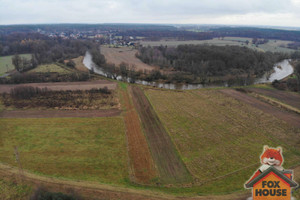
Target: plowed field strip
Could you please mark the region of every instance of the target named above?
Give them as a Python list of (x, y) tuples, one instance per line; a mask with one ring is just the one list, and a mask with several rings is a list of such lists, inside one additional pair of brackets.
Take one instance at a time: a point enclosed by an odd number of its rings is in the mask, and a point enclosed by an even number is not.
[(161, 122), (157, 116), (150, 103), (140, 88), (136, 86), (133, 86), (131, 91), (133, 95), (133, 100), (137, 110), (139, 114), (144, 128), (147, 139), (149, 143), (153, 158), (159, 171), (160, 177), (162, 182), (167, 183), (181, 183), (190, 181), (191, 177), (185, 166), (178, 155), (175, 147), (172, 142), (170, 137), (164, 128)]
[(157, 176), (156, 172), (149, 148), (141, 127), (140, 122), (138, 115), (134, 109), (133, 105), (131, 104), (129, 95), (128, 95), (127, 91), (122, 91), (121, 94), (123, 97), (125, 109), (126, 109), (124, 118), (126, 127), (127, 138), (128, 142), (128, 146), (130, 161), (130, 166), (134, 177), (134, 181), (138, 183), (150, 183), (152, 178), (153, 180)]
[(300, 109), (300, 95), (294, 92), (281, 91), (277, 90), (266, 89), (258, 88), (249, 88), (245, 90), (253, 92), (263, 95), (268, 96), (272, 98), (278, 99), (280, 101), (284, 103), (292, 106), (298, 109)]
[(285, 111), (270, 105), (257, 99), (256, 98), (243, 93), (239, 92), (235, 90), (229, 89), (224, 89), (226, 90), (221, 90), (221, 92), (230, 96), (238, 100), (248, 104), (266, 113), (273, 115), (273, 116), (286, 122), (289, 124), (294, 126), (300, 128), (300, 119), (299, 115)]

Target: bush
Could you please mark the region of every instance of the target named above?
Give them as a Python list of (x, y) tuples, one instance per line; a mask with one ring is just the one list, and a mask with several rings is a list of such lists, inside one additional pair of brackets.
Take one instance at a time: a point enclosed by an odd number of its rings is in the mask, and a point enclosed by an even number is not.
[(44, 94), (48, 92), (48, 90), (47, 88), (43, 88), (41, 89), (36, 87), (26, 86), (19, 86), (21, 87), (12, 88), (10, 93), (12, 98), (17, 99), (29, 99), (37, 95), (39, 95)]

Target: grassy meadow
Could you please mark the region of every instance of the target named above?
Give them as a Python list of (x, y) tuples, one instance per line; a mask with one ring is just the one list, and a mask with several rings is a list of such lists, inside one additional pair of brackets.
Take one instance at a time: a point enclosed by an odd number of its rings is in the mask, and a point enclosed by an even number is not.
[(123, 184), (128, 178), (127, 154), (124, 123), (122, 117), (108, 117), (106, 118), (52, 118), (6, 119), (2, 118), (0, 122), (0, 129), (5, 131), (0, 132), (1, 141), (0, 142), (0, 161), (10, 165), (16, 166), (14, 151), (14, 146), (18, 147), (21, 163), (24, 169), (35, 173), (52, 177), (64, 178), (74, 180), (83, 180), (114, 184)]
[(45, 65), (40, 65), (33, 69), (28, 72), (46, 73), (56, 73), (54, 72), (61, 74), (69, 74), (70, 72), (70, 70), (68, 70), (62, 67), (57, 65), (58, 64), (43, 64)]
[(289, 126), (285, 123), (277, 119), (254, 108), (225, 95), (217, 90), (200, 90), (180, 91), (160, 90), (146, 89), (145, 93), (150, 101), (156, 112), (169, 133), (178, 150), (181, 157), (188, 169), (194, 177), (196, 183), (199, 182), (201, 187), (190, 188), (199, 193), (216, 193), (233, 192), (239, 190), (243, 190), (243, 185), (260, 165), (259, 157), (265, 144), (273, 147), (282, 146), (285, 160), (284, 167), (287, 168), (300, 162), (300, 157), (299, 136), (300, 130)]
[[(9, 56), (0, 56), (0, 75), (2, 75), (7, 72), (15, 69), (14, 65), (12, 63), (12, 59), (13, 55)], [(31, 54), (20, 54), (20, 56), (28, 59), (31, 59)]]

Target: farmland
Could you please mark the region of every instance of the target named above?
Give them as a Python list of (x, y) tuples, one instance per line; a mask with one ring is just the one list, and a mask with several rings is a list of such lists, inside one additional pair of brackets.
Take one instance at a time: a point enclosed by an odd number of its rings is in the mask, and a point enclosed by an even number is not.
[(73, 90), (71, 91), (78, 90), (83, 90), (98, 89), (107, 87), (110, 91), (116, 89), (117, 85), (116, 83), (110, 81), (104, 80), (97, 80), (97, 81), (77, 82), (65, 82), (45, 83), (37, 83), (17, 84), (11, 84), (1, 85), (0, 89), (0, 93), (9, 93), (12, 89), (17, 87), (24, 86), (37, 87), (41, 89), (43, 88), (47, 88), (53, 91), (68, 90)]
[(298, 109), (300, 109), (300, 95), (294, 92), (289, 92), (277, 90), (272, 89), (254, 88), (251, 88), (247, 89), (251, 92), (252, 92), (267, 96), (268, 97), (273, 98), (281, 102), (294, 107)]
[[(184, 41), (176, 40), (172, 40), (148, 41), (143, 41), (139, 42), (144, 46), (161, 46), (159, 45), (168, 46), (175, 46), (187, 44), (195, 44), (193, 45), (203, 44), (221, 46), (231, 45), (244, 46), (255, 50), (262, 51), (280, 52), (289, 53), (295, 51), (286, 47), (288, 43), (292, 43), (289, 41), (273, 40), (269, 40), (269, 42), (265, 44), (258, 45), (258, 47), (255, 45), (251, 43), (252, 39), (253, 38), (235, 37), (225, 37), (223, 38), (216, 38), (209, 40), (182, 40)], [(246, 43), (247, 39), (249, 42), (248, 46)]]
[[(105, 109), (118, 108), (119, 106), (118, 98), (116, 96), (116, 92), (111, 90), (101, 89), (96, 89), (81, 91), (82, 90), (70, 91), (60, 91), (38, 90), (34, 88), (26, 87), (18, 87), (10, 94), (3, 94), (0, 99), (5, 107), (13, 109), (40, 109), (73, 110), (94, 110)], [(30, 91), (34, 92), (38, 92), (38, 94), (32, 94), (29, 96)]]
[(151, 151), (160, 175), (160, 181), (163, 183), (185, 183), (191, 181), (191, 178), (189, 173), (179, 157), (173, 144), (168, 134), (160, 121), (151, 106), (149, 102), (140, 88), (136, 86), (132, 88), (133, 101), (140, 116)]
[[(1, 56), (0, 59), (0, 75), (1, 75), (7, 72), (15, 69), (14, 65), (12, 63), (12, 57), (14, 56)], [(25, 58), (30, 59), (31, 57), (31, 55), (29, 54), (20, 54), (20, 56)]]
[(124, 119), (126, 127), (126, 131), (128, 146), (128, 152), (130, 160), (130, 173), (131, 173), (130, 177), (132, 181), (136, 183), (149, 184), (155, 180), (158, 176), (147, 142), (142, 129), (138, 114), (134, 108), (132, 101), (128, 93), (126, 85), (122, 85), (125, 87), (120, 90), (121, 101), (123, 102), (124, 115)]
[(106, 183), (123, 184), (128, 176), (127, 157), (123, 119), (120, 117), (110, 117), (106, 118), (44, 118), (36, 119), (32, 118), (26, 119), (1, 119), (0, 129), (6, 132), (1, 131), (0, 156), (0, 161), (16, 167), (14, 152), (14, 146), (17, 146), (23, 168), (29, 171), (47, 176), (63, 178), (75, 180), (83, 180), (101, 182)]
[(141, 71), (147, 70), (151, 70), (156, 69), (155, 67), (148, 65), (144, 63), (135, 56), (135, 55), (137, 52), (137, 50), (128, 47), (114, 48), (110, 48), (105, 46), (101, 46), (101, 53), (104, 55), (107, 62), (107, 63), (111, 63), (117, 65), (117, 66), (121, 64), (123, 62), (129, 64), (129, 66), (134, 66), (136, 71), (142, 70)]
[[(282, 146), (286, 162), (283, 167), (288, 167), (299, 163), (299, 133), (300, 129), (296, 128), (273, 116), (249, 105), (224, 94), (217, 90), (172, 91), (153, 89), (146, 89), (145, 92), (160, 119), (166, 128), (178, 150), (182, 159), (193, 176), (196, 182), (202, 183), (206, 183), (196, 190), (206, 193), (215, 192), (228, 192), (238, 190), (243, 188), (243, 183), (250, 177), (252, 173), (259, 165), (259, 156), (262, 150), (262, 146), (266, 144), (270, 146)], [(205, 181), (213, 179), (208, 185)]]

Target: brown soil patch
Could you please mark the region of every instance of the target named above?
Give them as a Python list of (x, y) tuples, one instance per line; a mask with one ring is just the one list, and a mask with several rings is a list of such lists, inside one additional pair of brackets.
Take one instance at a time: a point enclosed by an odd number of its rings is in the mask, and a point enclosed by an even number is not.
[(137, 86), (133, 86), (131, 92), (133, 96), (133, 101), (135, 106), (138, 111), (140, 118), (142, 122), (149, 145), (150, 149), (159, 172), (161, 181), (164, 183), (185, 183), (191, 181), (191, 176), (183, 163), (177, 153), (175, 145), (172, 142), (170, 137), (163, 126), (160, 120), (156, 114), (147, 98), (144, 94), (142, 90)]
[(147, 70), (152, 71), (150, 70), (158, 69), (157, 67), (151, 66), (144, 63), (134, 55), (138, 52), (137, 51), (136, 49), (132, 49), (128, 47), (114, 48), (112, 48), (101, 46), (101, 52), (105, 57), (108, 63), (110, 63), (114, 64), (118, 66), (119, 65), (123, 62), (129, 64), (129, 66), (133, 65), (137, 68), (135, 68), (136, 71), (143, 70), (141, 71)]
[(106, 80), (98, 80), (98, 81), (78, 82), (60, 82), (40, 83), (36, 83), (18, 84), (14, 84), (0, 85), (0, 93), (5, 93), (3, 92), (9, 93), (11, 89), (16, 87), (23, 86), (30, 86), (34, 87), (43, 88), (47, 87), (49, 89), (54, 91), (65, 90), (89, 90), (95, 88), (97, 89), (106, 87), (111, 90), (112, 90), (116, 89), (117, 83)]
[(109, 117), (116, 116), (120, 115), (121, 111), (122, 110), (116, 109), (107, 109), (103, 110), (15, 110), (7, 111), (7, 110), (0, 112), (0, 118), (55, 118), (70, 117), (74, 118), (75, 117)]
[(124, 118), (126, 127), (126, 131), (128, 143), (128, 148), (130, 160), (130, 165), (131, 171), (133, 175), (132, 180), (133, 181), (138, 183), (149, 184), (157, 175), (148, 145), (145, 137), (143, 133), (138, 115), (134, 109), (127, 91), (122, 90), (121, 92), (122, 98), (124, 102), (125, 113)]
[(275, 107), (270, 105), (255, 98), (244, 93), (239, 92), (235, 90), (229, 89), (224, 89), (226, 90), (221, 90), (219, 91), (230, 96), (238, 100), (248, 104), (264, 112), (272, 115), (277, 118), (282, 120), (293, 126), (300, 128), (300, 116), (297, 114), (288, 112)]
[(290, 105), (296, 108), (300, 109), (300, 94), (299, 94), (292, 92), (282, 91), (278, 90), (274, 90), (258, 88), (250, 88), (245, 90), (253, 92), (270, 97), (277, 99), (282, 102), (286, 104)]

